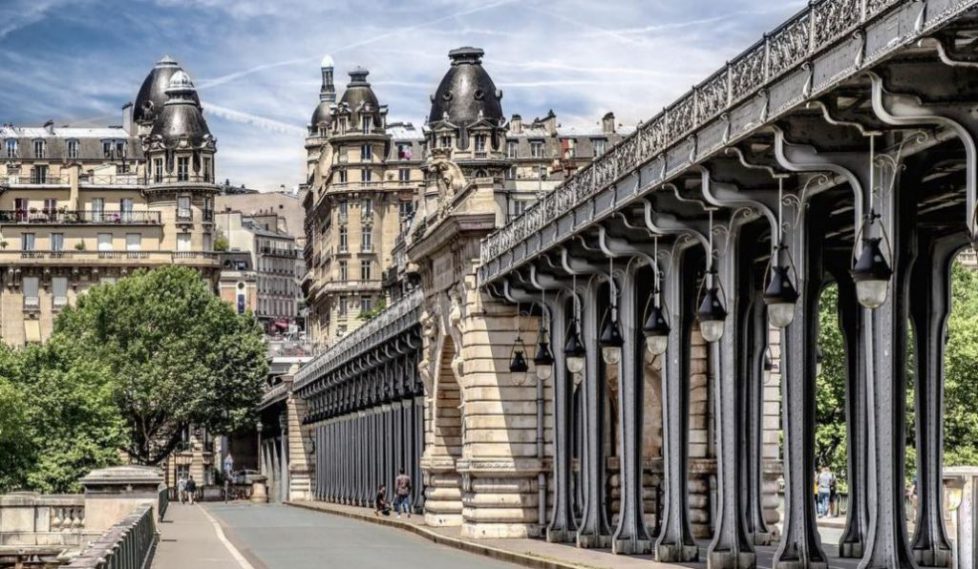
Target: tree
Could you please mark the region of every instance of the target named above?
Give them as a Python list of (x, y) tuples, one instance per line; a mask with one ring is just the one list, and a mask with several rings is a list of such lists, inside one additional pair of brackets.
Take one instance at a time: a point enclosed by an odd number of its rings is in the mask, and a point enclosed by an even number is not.
[(956, 262), (952, 267), (952, 303), (947, 325), (947, 339), (945, 357), (945, 464), (978, 464), (978, 408), (975, 404), (975, 394), (978, 390), (978, 294), (978, 271), (967, 268)]
[(226, 433), (243, 424), (259, 401), (267, 368), (266, 355), (261, 329), (251, 314), (239, 315), (210, 291), (207, 284), (196, 271), (181, 267), (168, 267), (149, 271), (139, 271), (115, 284), (95, 286), (82, 296), (75, 307), (66, 309), (57, 319), (50, 344), (76, 364), (90, 360), (105, 368), (112, 379), (114, 398), (124, 420), (128, 438), (123, 450), (137, 462), (154, 465), (166, 458), (181, 440), (183, 431), (191, 424)]
[(817, 466), (828, 465), (842, 480), (847, 470), (846, 454), (847, 450), (846, 411), (846, 361), (845, 344), (838, 321), (838, 289), (835, 284), (825, 287), (820, 297), (818, 346), (822, 356), (820, 372), (816, 378), (815, 401), (815, 458)]
[(33, 455), (26, 431), (26, 407), (22, 393), (11, 377), (14, 366), (14, 354), (8, 348), (0, 347), (0, 458), (0, 492), (24, 486), (25, 473)]

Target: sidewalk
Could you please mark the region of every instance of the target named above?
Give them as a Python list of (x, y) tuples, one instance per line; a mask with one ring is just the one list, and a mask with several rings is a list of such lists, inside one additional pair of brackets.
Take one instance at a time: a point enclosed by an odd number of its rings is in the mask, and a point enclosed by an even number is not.
[[(499, 560), (538, 569), (674, 569), (680, 565), (655, 562), (651, 555), (635, 556), (619, 556), (611, 554), (609, 550), (585, 550), (563, 544), (557, 544), (535, 539), (471, 539), (461, 537), (459, 527), (431, 527), (424, 525), (423, 516), (414, 515), (410, 518), (375, 516), (371, 509), (312, 501), (298, 501), (287, 503), (293, 506), (395, 527), (412, 532), (440, 544)], [(706, 565), (693, 563), (686, 566), (699, 567)]]
[(252, 565), (240, 556), (236, 550), (234, 555), (227, 545), (223, 532), (199, 504), (193, 506), (176, 503), (170, 503), (163, 522), (159, 526), (161, 535), (152, 567), (156, 569), (253, 569)]

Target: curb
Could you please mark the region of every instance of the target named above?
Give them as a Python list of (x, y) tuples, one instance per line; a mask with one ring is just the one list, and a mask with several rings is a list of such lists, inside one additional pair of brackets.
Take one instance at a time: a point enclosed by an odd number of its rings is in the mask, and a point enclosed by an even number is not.
[(519, 553), (442, 535), (411, 523), (400, 522), (393, 519), (376, 517), (345, 510), (333, 509), (325, 504), (311, 504), (292, 502), (283, 502), (287, 505), (316, 512), (325, 513), (390, 527), (410, 532), (429, 540), (435, 543), (500, 561), (512, 563), (536, 569), (595, 569), (593, 566), (559, 561), (548, 558), (526, 553)]

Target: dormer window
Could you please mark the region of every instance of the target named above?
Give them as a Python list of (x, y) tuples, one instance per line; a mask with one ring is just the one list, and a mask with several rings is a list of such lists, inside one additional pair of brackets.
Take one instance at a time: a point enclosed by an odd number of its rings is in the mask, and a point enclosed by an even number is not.
[(45, 158), (46, 145), (44, 140), (38, 139), (33, 141), (34, 158), (41, 159)]
[(487, 136), (484, 134), (478, 134), (474, 137), (475, 143), (475, 152), (485, 152), (486, 148)]
[(179, 157), (177, 160), (177, 181), (189, 181), (189, 169), (190, 157)]
[(17, 158), (18, 152), (18, 144), (16, 139), (6, 139), (5, 145), (7, 158)]
[(442, 135), (440, 138), (439, 147), (444, 148), (450, 148), (452, 143), (451, 135)]
[(126, 141), (115, 141), (115, 156), (117, 159), (121, 159), (125, 157), (126, 153)]
[(368, 116), (362, 116), (362, 132), (365, 134), (369, 134), (371, 129), (371, 118)]
[(544, 158), (544, 141), (530, 141), (530, 153), (532, 158)]
[(518, 141), (507, 141), (507, 158), (517, 158), (518, 154)]
[(77, 159), (79, 156), (79, 140), (72, 139), (67, 141), (66, 146), (66, 157), (69, 159)]
[(606, 139), (592, 139), (592, 144), (595, 158), (604, 154), (606, 150)]
[(112, 150), (113, 150), (111, 141), (103, 141), (102, 145), (103, 147), (103, 157), (106, 159), (112, 159)]

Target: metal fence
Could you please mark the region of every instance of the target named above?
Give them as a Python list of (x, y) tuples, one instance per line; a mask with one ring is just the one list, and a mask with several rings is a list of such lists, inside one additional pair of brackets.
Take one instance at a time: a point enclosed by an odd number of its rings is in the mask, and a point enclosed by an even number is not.
[(157, 535), (153, 515), (152, 505), (147, 504), (138, 507), (134, 512), (112, 527), (67, 565), (65, 569), (145, 569), (151, 566), (157, 540)]
[(166, 512), (168, 508), (169, 500), (169, 489), (164, 483), (159, 490), (158, 505), (158, 518), (161, 523), (164, 518)]

